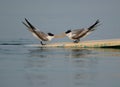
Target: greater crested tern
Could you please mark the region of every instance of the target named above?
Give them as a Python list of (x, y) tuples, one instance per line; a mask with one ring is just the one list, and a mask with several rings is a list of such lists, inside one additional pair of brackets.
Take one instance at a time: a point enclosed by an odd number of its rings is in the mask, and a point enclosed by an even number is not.
[(36, 28), (25, 18), (26, 23), (24, 22), (22, 22), (28, 29), (31, 33), (32, 31), (33, 36), (34, 36), (40, 40), (41, 40), (41, 41), (40, 41), (42, 45), (44, 45), (46, 44), (42, 44), (44, 43), (42, 41), (50, 41), (54, 38), (54, 34), (49, 32), (50, 33), (45, 33), (41, 31)]
[(96, 20), (96, 22), (94, 24), (87, 28), (78, 29), (72, 30), (67, 30), (65, 33), (65, 34), (69, 39), (74, 40), (74, 43), (78, 43), (80, 40), (82, 38), (87, 35), (91, 32), (95, 30), (95, 29), (98, 25), (99, 24), (99, 20)]

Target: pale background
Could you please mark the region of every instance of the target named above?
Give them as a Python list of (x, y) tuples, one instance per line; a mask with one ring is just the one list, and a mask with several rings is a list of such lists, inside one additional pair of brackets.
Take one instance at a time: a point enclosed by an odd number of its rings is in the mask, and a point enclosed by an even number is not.
[[(19, 39), (21, 38), (34, 40), (33, 39), (37, 40), (31, 35), (31, 33), (27, 31), (25, 27), (21, 22), (22, 21), (24, 21), (24, 17), (25, 18), (29, 19), (30, 22), (41, 30), (45, 32), (49, 32), (50, 31), (56, 34), (66, 31), (68, 29), (74, 29), (79, 28), (88, 27), (92, 24), (98, 19), (101, 21), (102, 25), (98, 27), (96, 31), (87, 37), (86, 36), (85, 40), (88, 39), (92, 40), (97, 39), (107, 39), (120, 38), (120, 0), (0, 0), (0, 39)], [(65, 40), (69, 41), (70, 40), (66, 38), (64, 39), (59, 39), (61, 40)]]

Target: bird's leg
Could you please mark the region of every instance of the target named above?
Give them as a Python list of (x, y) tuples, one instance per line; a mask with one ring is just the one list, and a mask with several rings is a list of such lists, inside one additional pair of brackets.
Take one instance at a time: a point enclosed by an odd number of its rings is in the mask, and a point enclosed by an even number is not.
[(41, 45), (47, 45), (45, 44), (41, 41), (40, 40)]
[(77, 43), (75, 39), (73, 42), (73, 43)]
[(80, 40), (81, 39), (78, 39), (74, 40), (74, 43), (78, 43)]

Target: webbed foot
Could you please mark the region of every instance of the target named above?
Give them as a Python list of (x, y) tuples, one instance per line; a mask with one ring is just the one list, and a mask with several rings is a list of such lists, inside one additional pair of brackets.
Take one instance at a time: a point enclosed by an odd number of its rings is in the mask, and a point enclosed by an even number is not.
[(81, 40), (78, 39), (73, 41), (75, 43), (77, 43)]
[(41, 45), (47, 45), (45, 44), (41, 41), (40, 40)]

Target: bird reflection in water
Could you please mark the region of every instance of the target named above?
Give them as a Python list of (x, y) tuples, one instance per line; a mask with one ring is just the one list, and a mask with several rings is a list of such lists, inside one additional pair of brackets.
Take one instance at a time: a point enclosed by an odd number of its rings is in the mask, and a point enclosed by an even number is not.
[[(65, 75), (70, 75), (68, 79), (72, 79), (70, 83), (70, 84), (74, 84), (75, 86), (88, 85), (92, 83), (89, 81), (93, 81), (95, 76), (95, 74), (91, 72), (96, 68), (96, 58), (91, 57), (88, 55), (92, 54), (92, 51), (87, 49), (66, 49), (62, 48), (57, 49), (43, 48), (36, 48), (38, 49), (33, 49), (29, 50), (29, 59), (27, 60), (26, 69), (27, 69), (26, 74), (26, 79), (28, 80), (29, 84), (33, 85), (33, 87), (36, 86), (45, 86), (49, 85), (49, 82), (51, 82), (51, 75), (55, 72), (58, 77), (57, 78), (56, 76), (56, 81), (60, 81), (60, 78), (61, 78), (61, 82), (63, 80)], [(51, 70), (55, 69), (60, 71), (61, 72), (57, 72), (52, 71)], [(56, 62), (60, 63), (59, 64), (55, 63)], [(62, 67), (60, 69), (60, 70), (59, 69), (59, 67)], [(60, 77), (58, 76), (64, 76), (62, 77)], [(61, 64), (64, 64), (62, 65), (58, 65)], [(60, 66), (63, 66), (64, 65), (64, 67), (63, 67)], [(67, 74), (65, 73), (68, 72)], [(54, 64), (58, 64), (56, 65)], [(56, 67), (58, 66), (58, 68)], [(70, 66), (67, 66), (68, 65)], [(49, 67), (50, 66), (52, 67)], [(55, 67), (57, 68), (54, 68)]]
[(47, 72), (43, 70), (48, 67), (48, 64), (47, 64), (49, 60), (47, 59), (47, 55), (42, 55), (46, 53), (45, 52), (49, 51), (48, 50), (40, 48), (36, 48), (38, 49), (33, 49), (29, 50), (29, 59), (28, 57), (27, 62), (25, 68), (26, 69), (25, 78), (27, 79), (28, 83), (30, 86), (28, 87), (37, 87), (46, 86), (47, 85), (47, 81), (48, 77), (46, 73)]
[(96, 71), (97, 61), (96, 57), (95, 57), (88, 56), (93, 54), (91, 50), (85, 49), (75, 49), (71, 50), (70, 58), (71, 56), (72, 59), (72, 63), (75, 70), (73, 73), (73, 77), (74, 81), (73, 79), (74, 85), (79, 86), (85, 86), (92, 85), (94, 81), (94, 79), (97, 73)]
[(70, 51), (72, 52), (69, 53), (69, 57), (74, 58), (79, 58), (89, 56), (87, 55), (91, 54), (91, 50), (83, 49), (72, 49)]
[(43, 55), (47, 52), (48, 52), (48, 49), (38, 48), (36, 49), (29, 50), (30, 57), (34, 57), (45, 58), (47, 57), (47, 55)]

